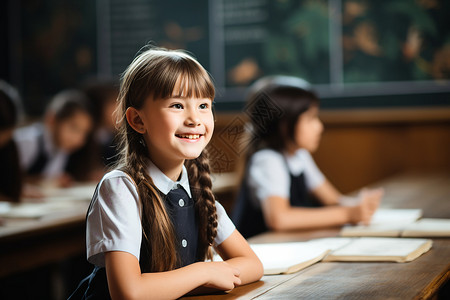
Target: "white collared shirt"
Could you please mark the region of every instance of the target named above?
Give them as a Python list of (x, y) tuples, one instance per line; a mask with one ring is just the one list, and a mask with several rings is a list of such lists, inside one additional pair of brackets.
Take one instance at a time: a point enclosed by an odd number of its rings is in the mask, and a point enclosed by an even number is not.
[[(111, 251), (122, 251), (127, 252), (133, 255), (139, 260), (142, 235), (141, 217), (142, 211), (137, 189), (133, 180), (125, 173), (117, 169), (106, 174), (99, 183), (97, 197), (94, 198), (87, 217), (87, 257), (89, 262), (98, 266), (104, 266), (104, 253)], [(163, 173), (149, 160), (148, 172), (155, 185), (163, 194), (167, 194), (170, 190), (180, 185), (184, 188), (191, 198), (191, 193), (186, 169), (183, 165), (180, 181), (174, 182)], [(222, 205), (216, 201), (216, 205), (218, 220), (217, 235), (215, 239), (215, 245), (219, 245), (233, 233), (235, 226), (227, 215)]]
[(324, 182), (325, 178), (315, 163), (309, 152), (304, 149), (299, 149), (291, 156), (269, 149), (264, 149), (253, 154), (249, 162), (248, 177), (248, 184), (250, 188), (250, 192), (252, 199), (256, 205), (260, 205), (264, 201), (271, 196), (276, 196), (290, 200), (290, 185), (291, 183), (290, 174), (297, 176), (304, 173), (306, 187), (309, 191), (313, 190)]
[(46, 178), (54, 178), (64, 173), (69, 156), (67, 152), (56, 148), (49, 132), (42, 123), (36, 123), (29, 126), (17, 129), (14, 133), (14, 139), (17, 145), (19, 154), (20, 163), (23, 170), (30, 168), (35, 161), (40, 151), (40, 145), (39, 138), (43, 133), (44, 141), (44, 150), (48, 158), (48, 160), (41, 174)]

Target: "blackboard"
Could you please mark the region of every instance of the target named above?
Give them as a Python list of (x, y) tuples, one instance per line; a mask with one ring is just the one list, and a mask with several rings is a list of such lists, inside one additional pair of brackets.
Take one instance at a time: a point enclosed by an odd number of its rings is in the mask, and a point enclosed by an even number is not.
[(442, 0), (427, 1), (405, 0), (208, 0), (185, 1), (177, 0), (95, 0), (41, 0), (8, 1), (7, 11), (2, 11), (1, 16), (7, 18), (8, 46), (0, 48), (8, 53), (1, 61), (9, 67), (7, 79), (20, 88), (30, 114), (41, 114), (46, 101), (59, 90), (75, 86), (88, 77), (97, 76), (118, 78), (142, 47), (149, 43), (162, 47), (184, 49), (192, 53), (212, 75), (216, 83), (218, 94), (217, 102), (219, 109), (242, 107), (247, 87), (261, 76), (278, 74), (299, 76), (311, 82), (327, 107), (435, 105), (450, 105), (450, 1)]

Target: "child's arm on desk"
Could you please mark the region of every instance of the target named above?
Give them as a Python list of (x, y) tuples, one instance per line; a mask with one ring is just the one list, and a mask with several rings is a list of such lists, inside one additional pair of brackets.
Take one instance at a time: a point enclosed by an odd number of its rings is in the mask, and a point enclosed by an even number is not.
[(242, 282), (241, 284), (245, 284), (257, 281), (263, 276), (263, 266), (261, 262), (247, 242), (237, 230), (233, 230), (235, 231), (223, 242), (215, 248), (217, 252), (222, 258), (225, 261), (232, 266), (240, 270), (240, 278)]
[[(215, 247), (215, 250), (228, 265), (233, 267), (239, 271), (239, 277), (241, 281), (240, 285), (247, 284), (259, 280), (263, 275), (263, 265), (259, 259), (250, 247), (247, 242), (237, 230), (233, 230), (235, 231), (223, 242), (219, 245)], [(217, 288), (213, 289), (205, 285), (196, 289), (188, 294), (202, 294), (217, 291)]]
[(289, 200), (278, 196), (273, 196), (269, 197), (264, 201), (263, 206), (264, 217), (269, 228), (280, 231), (298, 229), (307, 229), (323, 227), (339, 226), (348, 223), (355, 224), (361, 222), (368, 223), (378, 206), (383, 193), (382, 189), (361, 192), (359, 198), (359, 202), (350, 206), (332, 205), (317, 208), (301, 207), (295, 207), (291, 206)]
[(201, 286), (210, 288), (216, 290), (230, 290), (242, 283), (239, 277), (239, 270), (226, 262), (199, 262), (177, 269), (171, 271), (150, 273), (141, 273), (138, 259), (130, 253), (119, 251), (105, 252), (105, 261), (107, 278), (110, 294), (112, 299), (176, 299)]

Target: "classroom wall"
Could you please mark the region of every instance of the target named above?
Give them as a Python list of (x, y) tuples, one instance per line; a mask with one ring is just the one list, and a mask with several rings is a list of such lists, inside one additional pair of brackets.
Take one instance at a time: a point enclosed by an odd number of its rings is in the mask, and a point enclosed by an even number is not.
[[(437, 172), (450, 170), (450, 107), (438, 108), (415, 108), (356, 110), (323, 110), (320, 115), (325, 127), (320, 146), (317, 152), (313, 155), (319, 167), (332, 183), (343, 193), (349, 193), (387, 177), (404, 172)], [(235, 114), (217, 114), (215, 133), (210, 150), (212, 158), (213, 168), (216, 172), (237, 172), (241, 165), (244, 152), (241, 148), (242, 144), (238, 141), (245, 136), (243, 128), (246, 118), (243, 113)], [(224, 195), (221, 200), (226, 208), (232, 206), (230, 198)]]

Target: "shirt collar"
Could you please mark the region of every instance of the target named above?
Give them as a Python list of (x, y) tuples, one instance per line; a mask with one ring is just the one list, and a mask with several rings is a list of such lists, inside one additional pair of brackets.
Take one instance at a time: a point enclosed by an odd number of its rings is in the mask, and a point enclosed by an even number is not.
[(304, 169), (303, 152), (307, 150), (302, 149), (298, 149), (295, 153), (291, 155), (285, 154), (286, 159), (288, 167), (291, 173), (292, 174), (296, 176), (302, 173)]
[(156, 187), (160, 191), (166, 195), (173, 189), (177, 189), (180, 185), (185, 190), (190, 198), (192, 198), (190, 188), (187, 171), (184, 165), (182, 167), (182, 171), (180, 180), (175, 182), (173, 181), (164, 174), (152, 161), (148, 160), (148, 172), (154, 183)]
[(41, 123), (43, 133), (44, 145), (44, 150), (46, 154), (50, 157), (53, 157), (58, 154), (67, 155), (69, 154), (65, 151), (57, 148), (54, 140), (49, 129)]

